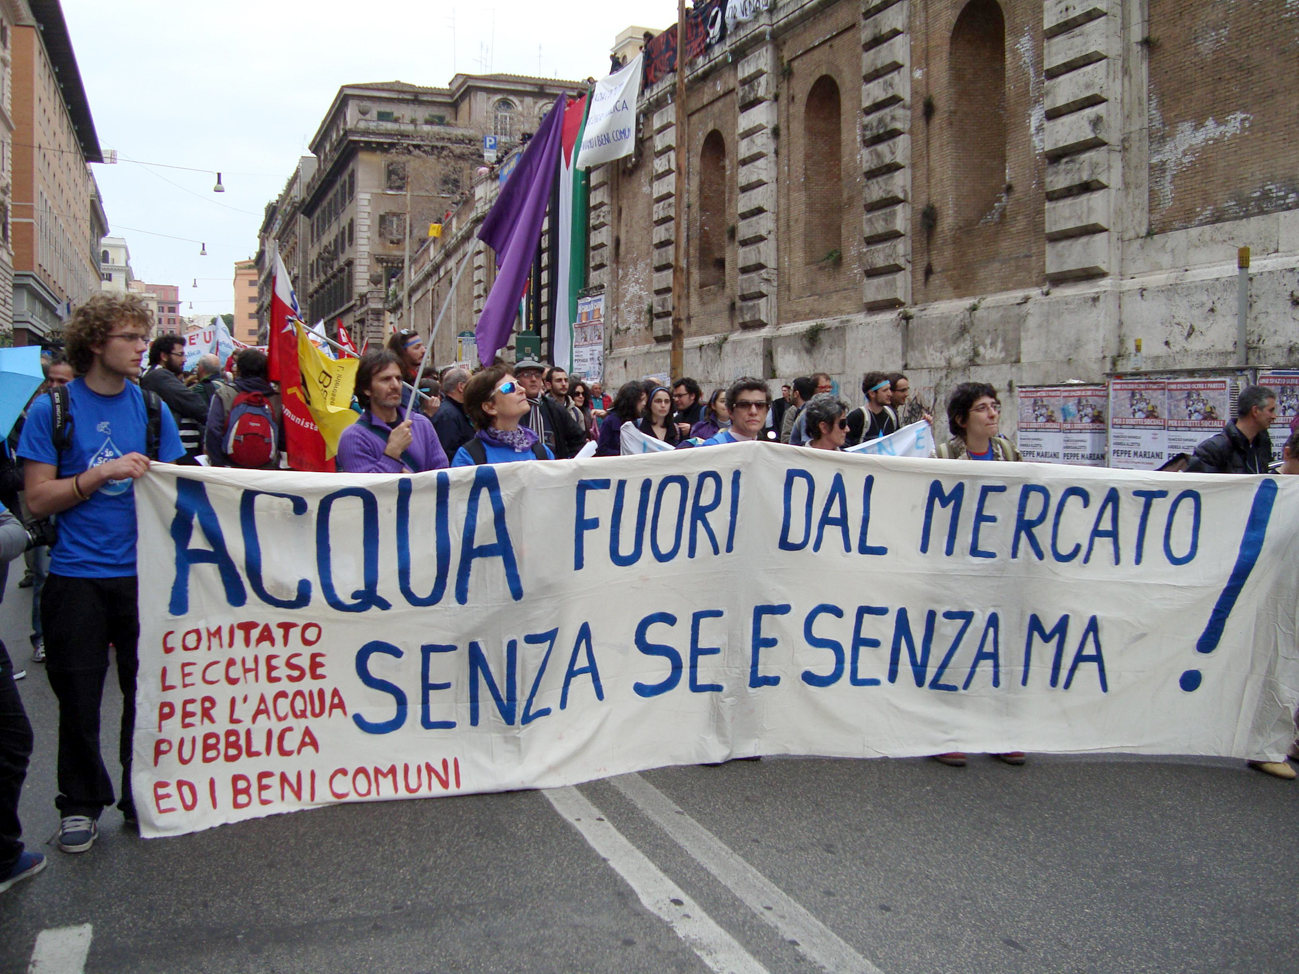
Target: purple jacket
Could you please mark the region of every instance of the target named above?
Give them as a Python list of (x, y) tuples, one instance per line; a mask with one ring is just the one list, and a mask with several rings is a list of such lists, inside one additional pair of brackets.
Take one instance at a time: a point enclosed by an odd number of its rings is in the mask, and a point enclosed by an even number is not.
[(600, 428), (596, 456), (621, 456), (621, 436), (620, 431), (624, 420), (613, 412), (609, 412)]
[[(395, 460), (385, 454), (386, 442), (359, 421), (344, 429), (340, 437), (335, 467), (339, 472), (358, 473), (407, 473), (409, 469), (401, 460)], [(412, 413), (412, 441), (407, 451), (415, 462), (414, 473), (449, 467), (448, 460), (431, 422), (422, 413)], [(392, 429), (399, 423), (390, 427), (367, 411), (362, 416), (378, 427)]]

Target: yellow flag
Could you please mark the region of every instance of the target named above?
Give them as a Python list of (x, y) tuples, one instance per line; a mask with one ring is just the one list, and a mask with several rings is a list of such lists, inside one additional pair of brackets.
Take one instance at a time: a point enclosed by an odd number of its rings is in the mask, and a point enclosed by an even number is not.
[(296, 324), (298, 343), (298, 356), (302, 379), (301, 391), (324, 440), (327, 459), (335, 457), (341, 432), (356, 420), (358, 414), (351, 409), (358, 359), (350, 357), (334, 360), (323, 354), (311, 341), (302, 325)]

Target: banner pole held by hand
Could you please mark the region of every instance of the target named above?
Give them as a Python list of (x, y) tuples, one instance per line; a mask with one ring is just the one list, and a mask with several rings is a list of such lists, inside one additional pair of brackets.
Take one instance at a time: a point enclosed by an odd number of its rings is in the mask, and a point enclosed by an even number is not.
[(427, 366), (436, 335), (453, 296), (461, 276), (466, 268), (473, 253), (472, 246), (462, 260), (454, 276), (450, 287), (429, 336), (421, 363), (414, 380), (414, 390), (410, 398), (404, 421), (409, 422), (418, 398), (420, 394), (418, 390), (420, 380)]

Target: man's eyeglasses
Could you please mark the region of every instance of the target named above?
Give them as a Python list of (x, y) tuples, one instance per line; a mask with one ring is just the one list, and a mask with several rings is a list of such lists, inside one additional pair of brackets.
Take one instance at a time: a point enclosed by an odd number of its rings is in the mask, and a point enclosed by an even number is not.
[(769, 408), (770, 404), (767, 400), (761, 401), (741, 400), (736, 402), (734, 408), (738, 410), (743, 409), (759, 409), (764, 410)]
[[(109, 339), (121, 339), (131, 343), (148, 343), (149, 339), (147, 335), (136, 333), (117, 333), (106, 336)], [(183, 349), (180, 354), (184, 354)]]
[(517, 383), (513, 381), (507, 381), (498, 386), (494, 393), (507, 394), (512, 394), (518, 387)]

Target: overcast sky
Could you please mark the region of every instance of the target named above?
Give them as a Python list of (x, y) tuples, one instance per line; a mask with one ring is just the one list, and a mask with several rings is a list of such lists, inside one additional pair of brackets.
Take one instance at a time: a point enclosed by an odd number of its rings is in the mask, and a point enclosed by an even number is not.
[[(304, 0), (123, 0), (61, 0), (101, 147), (118, 150), (118, 165), (93, 165), (113, 234), (127, 239), (136, 276), (150, 283), (180, 285), (183, 313), (219, 314), (233, 310), (233, 262), (255, 256), (264, 204), (278, 195), (341, 84), (395, 80), (444, 87), (455, 73), (503, 72), (573, 79), (606, 75), (613, 38), (628, 25), (663, 28), (676, 21), (673, 0), (640, 0), (566, 8), (533, 0), (484, 0), (451, 2)], [(193, 168), (202, 171), (143, 166), (126, 160)], [(218, 169), (227, 192), (212, 193)]]

